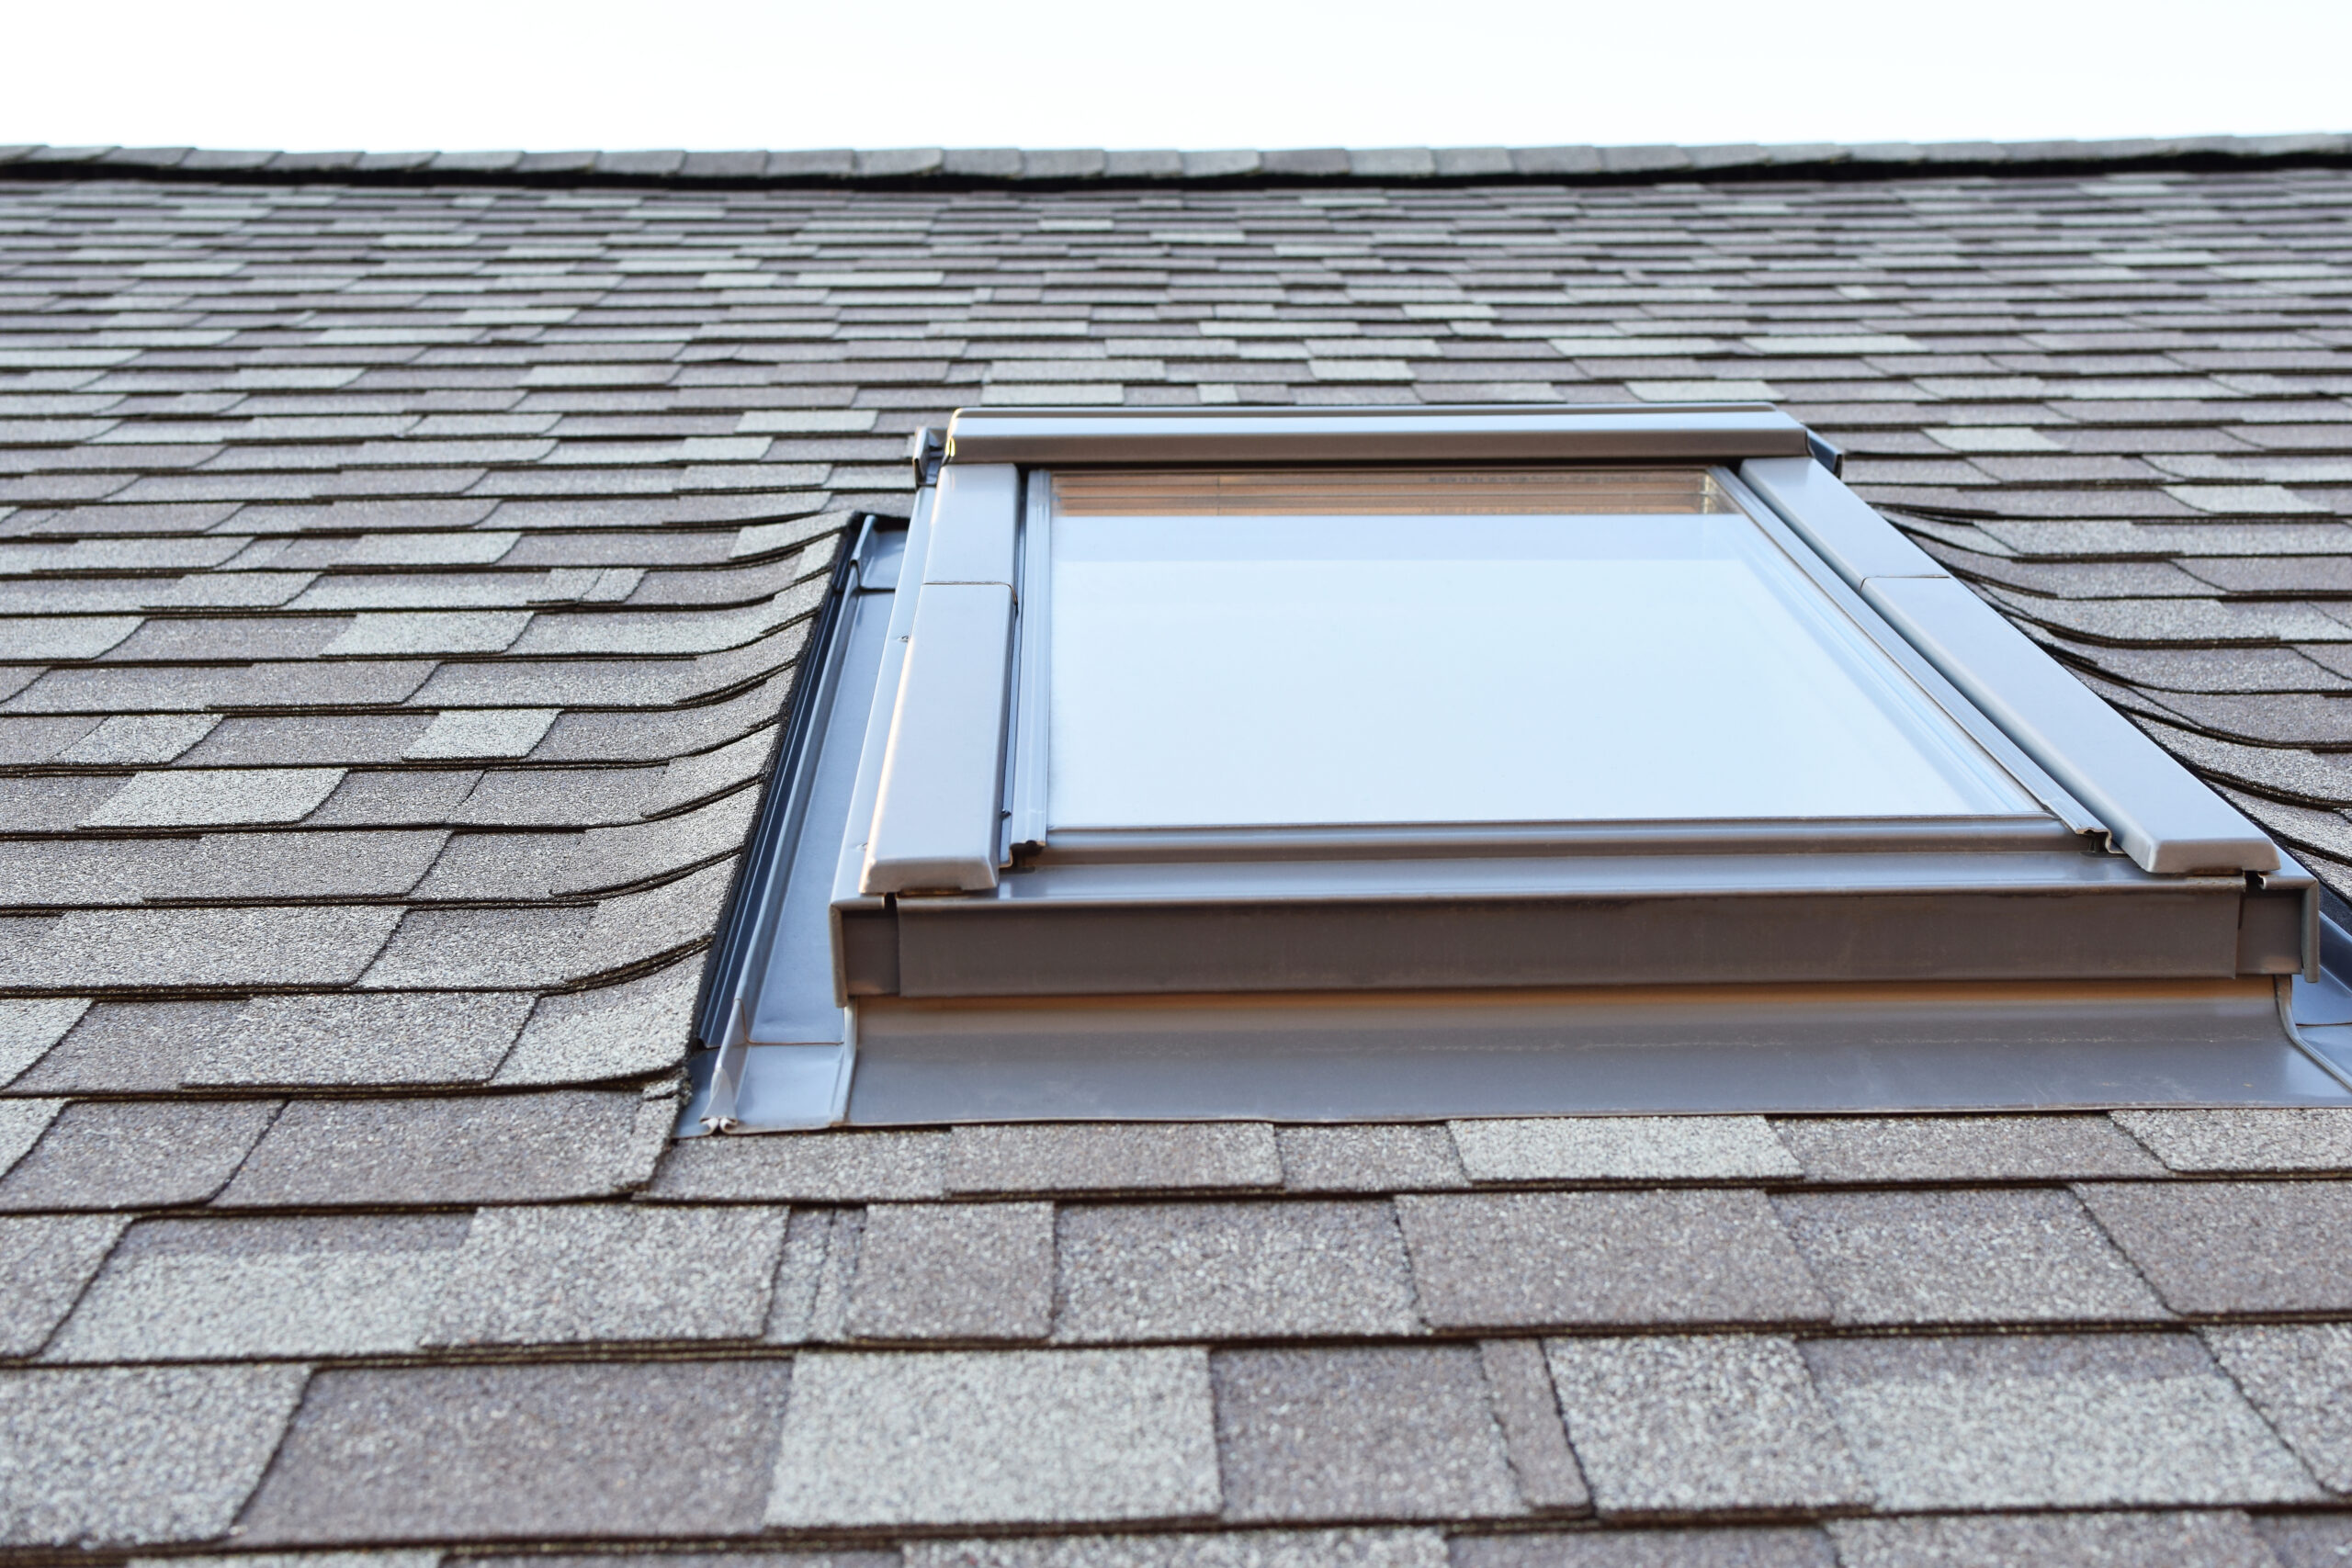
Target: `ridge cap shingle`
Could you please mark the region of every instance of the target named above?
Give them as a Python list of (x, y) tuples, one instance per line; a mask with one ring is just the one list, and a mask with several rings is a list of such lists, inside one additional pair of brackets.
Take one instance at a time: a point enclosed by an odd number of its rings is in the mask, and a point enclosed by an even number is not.
[(2079, 169), (2205, 169), (2249, 164), (2352, 163), (2352, 132), (2309, 132), (2276, 135), (1990, 141), (1673, 145), (1167, 150), (903, 148), (526, 152), (513, 150), (387, 152), (246, 151), (179, 147), (0, 145), (0, 175), (69, 177), (164, 175), (226, 183), (323, 180), (411, 184), (478, 182), (569, 185), (616, 183), (699, 186), (1055, 186), (1098, 184), (1260, 185), (1337, 181), (1370, 185), (1504, 180), (1645, 185), (1687, 176), (1885, 177), (1917, 172), (2062, 172)]

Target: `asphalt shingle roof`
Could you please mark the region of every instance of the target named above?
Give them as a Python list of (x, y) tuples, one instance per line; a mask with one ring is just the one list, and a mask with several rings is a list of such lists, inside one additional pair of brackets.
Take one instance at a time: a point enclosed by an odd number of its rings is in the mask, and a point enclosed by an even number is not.
[(1860, 490), (2347, 893), (2352, 873), (2352, 148), (2325, 137), (2269, 145), (1156, 155), (947, 153), (350, 157), (0, 149), (0, 1551), (359, 1551), (401, 1568), (459, 1549), (808, 1551), (845, 1568), (1349, 1565), (2165, 1563), (2304, 1568), (2352, 1551), (2352, 1111), (1595, 1121), (1377, 1127), (967, 1127), (672, 1142), (692, 1006), (822, 582), (851, 517), (908, 505), (907, 435), (958, 405), (1775, 399), (1842, 446)]

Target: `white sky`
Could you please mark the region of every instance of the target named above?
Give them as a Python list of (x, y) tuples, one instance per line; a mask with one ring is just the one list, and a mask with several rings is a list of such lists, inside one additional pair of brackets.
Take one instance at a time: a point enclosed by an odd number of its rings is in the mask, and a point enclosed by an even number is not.
[(117, 0), (102, 6), (16, 4), (0, 9), (12, 69), (0, 106), (0, 141), (391, 150), (952, 146), (1258, 147), (2003, 139), (2352, 130), (2352, 0), (1361, 0), (1353, 6), (1280, 0)]

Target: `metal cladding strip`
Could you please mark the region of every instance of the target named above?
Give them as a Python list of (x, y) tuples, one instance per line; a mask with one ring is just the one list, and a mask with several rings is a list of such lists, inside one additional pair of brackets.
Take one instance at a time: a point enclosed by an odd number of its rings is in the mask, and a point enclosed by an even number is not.
[(1813, 457), (1755, 458), (1739, 464), (1738, 476), (1857, 592), (1867, 579), (1889, 576), (1939, 578), (1949, 575), (1940, 565), (1891, 525)]
[(975, 463), (1079, 464), (1568, 461), (1733, 463), (1750, 457), (1806, 456), (1810, 450), (1805, 427), (1767, 404), (1585, 406), (1532, 411), (1524, 406), (1223, 411), (1161, 410), (1129, 412), (1095, 409), (959, 410), (949, 421), (947, 439), (948, 466)]
[(2146, 871), (2164, 874), (2278, 870), (2279, 852), (2266, 835), (2063, 669), (1963, 584), (1950, 577), (1868, 578), (1860, 587), (1863, 596), (1989, 716), (2095, 812), (2109, 828), (2119, 848)]
[(985, 890), (997, 886), (999, 809), (1009, 689), (1019, 475), (1012, 467), (981, 466), (943, 475), (886, 753), (874, 828), (859, 885), (862, 894)]
[(2267, 836), (2071, 676), (1821, 466), (1807, 458), (1743, 462), (1738, 474), (1851, 585), (1973, 702), (2099, 818), (2126, 854), (2150, 872), (2278, 869), (2278, 852)]

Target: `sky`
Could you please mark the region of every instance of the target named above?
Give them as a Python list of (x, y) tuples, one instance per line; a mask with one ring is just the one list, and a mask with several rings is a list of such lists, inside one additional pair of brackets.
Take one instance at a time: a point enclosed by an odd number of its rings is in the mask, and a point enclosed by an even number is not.
[(402, 0), (396, 5), (305, 0), (113, 0), (103, 7), (11, 2), (0, 15), (16, 65), (0, 105), (0, 141), (378, 151), (959, 146), (1160, 148), (2018, 140), (2352, 130), (2352, 4), (2345, 0), (1964, 0), (1942, 5), (1900, 0), (1360, 0), (1349, 5), (1277, 0)]

